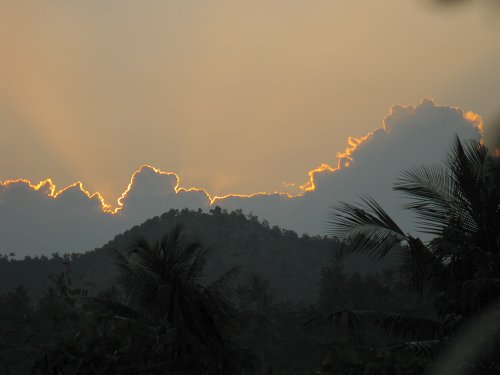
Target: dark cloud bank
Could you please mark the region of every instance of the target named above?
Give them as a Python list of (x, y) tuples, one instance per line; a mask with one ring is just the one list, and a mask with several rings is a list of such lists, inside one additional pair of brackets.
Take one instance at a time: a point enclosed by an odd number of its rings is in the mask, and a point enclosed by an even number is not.
[[(458, 108), (436, 105), (427, 99), (416, 107), (393, 106), (384, 121), (383, 126), (357, 140), (352, 138), (346, 151), (338, 154), (338, 167), (313, 173), (314, 190), (306, 191), (303, 195), (291, 198), (283, 194), (260, 194), (250, 197), (231, 196), (215, 199), (212, 203), (228, 210), (242, 209), (270, 222), (301, 233), (324, 234), (329, 208), (340, 200), (351, 201), (362, 195), (371, 195), (399, 220), (407, 230), (412, 230), (411, 221), (400, 209), (402, 198), (392, 191), (392, 183), (400, 172), (414, 165), (435, 163), (444, 158), (456, 133), (463, 139), (482, 139), (481, 118)], [(89, 196), (78, 183), (57, 194), (51, 182), (45, 182), (36, 190), (25, 181), (0, 184), (0, 253), (15, 252), (17, 256), (88, 250), (102, 245), (118, 233), (151, 217), (161, 214), (171, 208), (209, 209), (211, 205), (210, 197), (203, 190), (179, 188), (179, 179), (175, 174), (162, 172), (151, 167), (145, 166), (133, 174), (130, 186), (120, 199), (120, 209), (116, 214), (106, 213), (102, 202), (97, 195)]]

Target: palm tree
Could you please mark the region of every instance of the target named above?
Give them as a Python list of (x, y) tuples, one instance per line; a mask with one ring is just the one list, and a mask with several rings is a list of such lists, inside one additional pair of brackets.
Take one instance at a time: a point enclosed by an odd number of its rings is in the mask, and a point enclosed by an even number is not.
[[(332, 211), (330, 223), (331, 234), (343, 239), (346, 249), (352, 251), (368, 251), (371, 255), (383, 257), (398, 243), (405, 243), (405, 268), (412, 284), (419, 292), (428, 287), (449, 293), (473, 281), (498, 289), (497, 280), (500, 270), (500, 160), (488, 154), (487, 148), (479, 142), (469, 141), (464, 144), (457, 137), (444, 166), (419, 166), (404, 172), (394, 185), (394, 189), (408, 195), (411, 201), (403, 207), (416, 213), (418, 230), (435, 237), (426, 243), (402, 230), (373, 198), (363, 198), (361, 205), (342, 203)], [(493, 295), (476, 295), (472, 305), (461, 305), (446, 311), (469, 317), (492, 301)]]
[(475, 317), (500, 297), (500, 158), (490, 155), (484, 145), (476, 141), (463, 142), (457, 137), (444, 165), (414, 167), (403, 173), (394, 184), (394, 189), (407, 195), (411, 201), (403, 207), (416, 215), (418, 230), (434, 237), (426, 242), (402, 230), (384, 209), (371, 197), (362, 198), (361, 204), (340, 203), (331, 213), (329, 224), (332, 235), (344, 241), (344, 251), (364, 251), (375, 257), (383, 257), (398, 244), (404, 244), (402, 272), (411, 287), (421, 293), (432, 290), (439, 321), (432, 321), (400, 316), (396, 314), (380, 314), (376, 312), (336, 312), (328, 318), (337, 320), (344, 316), (353, 324), (369, 324), (383, 329), (392, 334), (399, 332), (408, 337), (418, 333), (421, 339), (433, 340), (446, 337), (463, 323)]
[[(115, 251), (118, 269), (120, 273), (119, 280), (124, 297), (122, 301), (110, 298), (82, 296), (77, 298), (82, 318), (81, 329), (77, 340), (60, 345), (51, 357), (49, 363), (44, 359), (38, 363), (38, 373), (46, 374), (64, 363), (72, 363), (68, 370), (96, 373), (155, 373), (176, 374), (193, 373), (209, 375), (216, 374), (235, 374), (253, 358), (234, 344), (231, 339), (233, 329), (237, 323), (233, 307), (225, 296), (227, 284), (238, 270), (233, 268), (211, 283), (203, 283), (203, 271), (209, 250), (197, 242), (184, 243), (181, 239), (182, 226), (178, 225), (159, 241), (151, 243), (142, 238), (132, 245), (127, 254)], [(96, 357), (100, 362), (99, 372), (95, 369)]]
[(126, 304), (142, 312), (161, 325), (170, 326), (183, 335), (188, 334), (208, 345), (222, 345), (226, 340), (227, 334), (226, 330), (232, 319), (233, 312), (232, 307), (224, 296), (224, 292), (228, 282), (238, 272), (236, 267), (230, 270), (213, 282), (207, 285), (203, 285), (202, 274), (210, 250), (197, 242), (183, 244), (180, 239), (182, 226), (176, 225), (171, 232), (156, 243), (151, 244), (141, 238), (131, 247), (128, 258), (117, 251), (117, 263), (121, 274), (120, 281), (127, 297)]
[(241, 354), (230, 339), (234, 327), (236, 314), (232, 305), (225, 296), (227, 284), (237, 273), (237, 267), (233, 268), (214, 281), (208, 284), (203, 282), (203, 271), (210, 250), (197, 242), (184, 243), (181, 239), (182, 225), (176, 225), (170, 233), (155, 243), (150, 243), (144, 239), (139, 239), (130, 249), (128, 256), (115, 252), (120, 273), (120, 281), (126, 297), (125, 304), (146, 317), (161, 332), (168, 332), (172, 335), (171, 342), (175, 345), (172, 352), (175, 357), (183, 362), (183, 367), (187, 364), (199, 366), (200, 359), (203, 365), (195, 370), (199, 373), (233, 373), (238, 365), (234, 360), (241, 359)]

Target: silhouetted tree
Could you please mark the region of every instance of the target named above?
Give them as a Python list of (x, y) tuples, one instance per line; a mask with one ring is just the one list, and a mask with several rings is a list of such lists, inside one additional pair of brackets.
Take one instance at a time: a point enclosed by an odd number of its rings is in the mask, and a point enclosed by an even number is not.
[(344, 239), (347, 251), (366, 251), (377, 257), (384, 257), (396, 244), (403, 243), (405, 247), (402, 270), (412, 288), (421, 293), (429, 290), (434, 292), (434, 300), (440, 321), (418, 319), (401, 315), (373, 312), (338, 311), (329, 317), (338, 321), (344, 316), (350, 326), (364, 326), (368, 324), (385, 330), (389, 334), (409, 338), (428, 341), (410, 345), (422, 352), (427, 352), (423, 348), (435, 347), (438, 339), (445, 339), (459, 327), (475, 317), (500, 297), (500, 185), (500, 159), (491, 155), (483, 144), (475, 141), (461, 142), (457, 137), (444, 166), (426, 166), (416, 167), (404, 172), (394, 185), (394, 189), (408, 195), (411, 200), (405, 207), (415, 213), (420, 231), (435, 236), (428, 244), (402, 230), (375, 200), (364, 197), (362, 205), (342, 203), (333, 210), (330, 223), (331, 233)]
[(60, 294), (68, 298), (68, 304), (78, 310), (77, 332), (74, 339), (61, 342), (49, 350), (35, 365), (34, 373), (47, 374), (61, 372), (97, 374), (182, 374), (187, 373), (208, 374), (235, 374), (252, 360), (249, 354), (232, 343), (232, 329), (236, 322), (233, 308), (225, 297), (225, 287), (237, 270), (233, 269), (206, 286), (201, 279), (209, 250), (196, 242), (184, 243), (180, 240), (181, 226), (176, 226), (170, 233), (154, 244), (140, 239), (132, 246), (128, 254), (116, 253), (124, 299), (120, 301), (116, 290), (110, 290), (95, 297), (89, 297), (76, 291), (68, 285), (59, 285)]
[(128, 257), (117, 252), (120, 275), (120, 281), (126, 296), (126, 304), (149, 318), (156, 326), (166, 330), (173, 330), (174, 342), (179, 343), (174, 353), (179, 356), (195, 355), (206, 361), (206, 368), (199, 368), (199, 372), (222, 373), (235, 366), (234, 349), (230, 339), (231, 334), (230, 329), (234, 322), (235, 311), (223, 294), (228, 282), (235, 274), (237, 269), (233, 268), (215, 281), (205, 286), (201, 279), (209, 250), (197, 242), (182, 244), (180, 237), (182, 227), (178, 225), (158, 242), (151, 244), (143, 239), (138, 240), (131, 249)]

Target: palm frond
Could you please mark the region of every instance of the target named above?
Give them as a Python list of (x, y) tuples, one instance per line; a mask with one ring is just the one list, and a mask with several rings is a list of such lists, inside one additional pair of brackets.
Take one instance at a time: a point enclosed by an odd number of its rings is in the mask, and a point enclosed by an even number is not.
[(488, 151), (487, 147), (476, 140), (471, 139), (464, 141), (460, 141), (457, 136), (455, 142), (463, 144), (464, 152), (472, 170), (475, 171), (478, 178), (484, 175), (486, 161), (488, 157)]
[(178, 257), (178, 265), (177, 265), (179, 272), (183, 274), (186, 280), (187, 281), (191, 281), (196, 279), (201, 276), (204, 267), (205, 267), (210, 249), (202, 246), (198, 243), (191, 243), (185, 247)]
[(363, 203), (358, 205), (342, 202), (338, 206), (334, 207), (330, 213), (330, 218), (328, 222), (330, 234), (344, 240), (344, 251), (368, 251), (370, 255), (382, 257), (397, 244), (405, 240), (406, 235), (390, 216), (373, 198), (367, 197), (361, 199)]
[(162, 260), (161, 247), (158, 243), (152, 246), (139, 243), (137, 243), (129, 250), (129, 255), (128, 262), (135, 267), (140, 268), (147, 272), (150, 272), (154, 274), (162, 275), (164, 271), (163, 263)]
[(150, 244), (145, 237), (141, 236), (135, 240), (130, 247), (130, 251), (129, 253), (133, 252), (136, 249), (143, 249), (147, 251), (151, 251), (151, 246)]
[(420, 230), (426, 233), (437, 235), (441, 234), (445, 227), (449, 224), (448, 220), (450, 212), (450, 182), (448, 173), (443, 167), (437, 166), (416, 166), (402, 173), (395, 183), (393, 189), (409, 196), (413, 200), (409, 203), (404, 205), (403, 207), (414, 212), (418, 220), (416, 224)]
[(206, 287), (199, 282), (210, 250), (196, 241), (185, 243), (181, 241), (181, 226), (177, 225), (157, 242), (152, 244), (140, 240), (133, 244), (128, 257), (116, 252), (117, 262), (128, 303), (130, 307), (151, 319), (151, 324), (174, 329), (176, 337), (183, 340), (189, 340), (190, 344), (214, 358), (224, 354), (227, 349), (227, 338), (226, 331), (236, 315), (229, 301), (224, 297), (223, 292), (231, 278), (237, 273), (236, 267)]
[(228, 284), (236, 278), (242, 268), (238, 266), (234, 266), (229, 270), (210, 284), (207, 289), (218, 294), (223, 293), (228, 290)]
[(456, 217), (462, 229), (471, 240), (475, 242), (477, 247), (489, 252), (498, 252), (499, 244), (497, 240), (497, 234), (500, 226), (499, 217), (500, 195), (500, 166), (497, 158), (488, 155), (487, 148), (479, 142), (472, 140), (463, 144), (457, 139), (447, 162), (454, 180), (456, 202)]
[(177, 223), (170, 231), (168, 234), (163, 237), (162, 242), (162, 247), (167, 248), (173, 248), (177, 247), (180, 242), (180, 237), (183, 229), (183, 225), (181, 223)]

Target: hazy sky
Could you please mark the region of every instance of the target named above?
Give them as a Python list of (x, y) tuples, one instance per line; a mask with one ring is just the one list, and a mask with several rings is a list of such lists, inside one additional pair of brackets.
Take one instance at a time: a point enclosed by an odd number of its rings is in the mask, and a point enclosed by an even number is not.
[(0, 0), (0, 180), (23, 177), (36, 181), (49, 177), (60, 187), (80, 179), (90, 191), (99, 191), (110, 202), (120, 195), (134, 170), (144, 163), (179, 174), (182, 187), (201, 186), (213, 194), (285, 190), (284, 181), (302, 184), (307, 180), (307, 172), (323, 163), (336, 163), (336, 152), (344, 149), (348, 136), (361, 136), (380, 125), (389, 108), (396, 103), (417, 104), (428, 95), (440, 103), (459, 106), (483, 115), (487, 139), (490, 123), (500, 112), (500, 28), (484, 8), (473, 5), (447, 11), (430, 7), (423, 0), (322, 0), (208, 1), (176, 0), (140, 1), (124, 0), (46, 1)]

